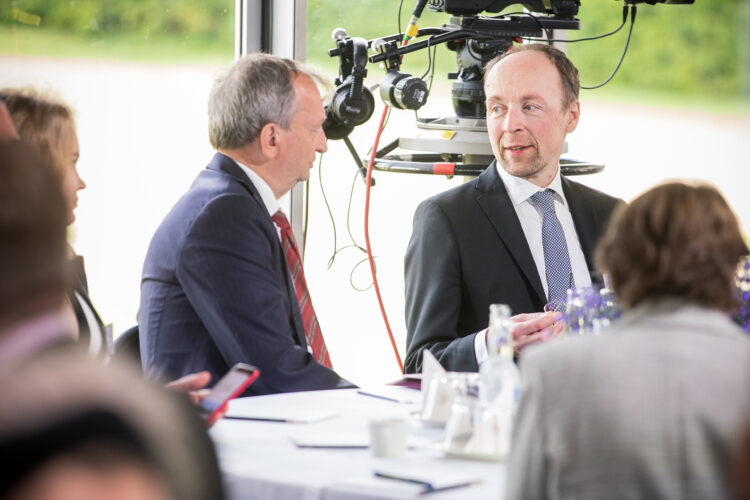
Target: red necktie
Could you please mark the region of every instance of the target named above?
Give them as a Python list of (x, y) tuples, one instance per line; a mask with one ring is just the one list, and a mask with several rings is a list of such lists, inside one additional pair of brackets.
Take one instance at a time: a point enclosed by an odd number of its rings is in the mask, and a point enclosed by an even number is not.
[(285, 215), (279, 210), (272, 217), (273, 222), (280, 228), (282, 245), (293, 282), (305, 331), (307, 341), (312, 348), (313, 354), (316, 360), (328, 368), (332, 368), (332, 366), (323, 337), (310, 297), (305, 278), (302, 264), (290, 225)]

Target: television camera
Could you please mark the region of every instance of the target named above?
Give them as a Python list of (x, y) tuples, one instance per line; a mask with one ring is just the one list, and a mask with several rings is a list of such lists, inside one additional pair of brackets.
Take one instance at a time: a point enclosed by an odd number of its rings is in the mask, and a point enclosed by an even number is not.
[[(364, 166), (347, 137), (353, 129), (369, 120), (374, 110), (374, 98), (369, 88), (364, 85), (367, 63), (383, 63), (387, 73), (379, 85), (380, 98), (389, 106), (398, 109), (418, 110), (426, 103), (429, 93), (428, 84), (421, 78), (400, 71), (403, 56), (412, 52), (432, 48), (443, 43), (456, 54), (456, 71), (448, 74), (455, 116), (439, 118), (417, 118), (416, 128), (441, 132), (430, 138), (399, 138), (376, 151), (374, 168), (387, 171), (452, 175), (478, 175), (493, 158), (491, 147), (487, 140), (483, 83), (483, 69), (487, 62), (511, 48), (513, 44), (526, 40), (555, 42), (554, 31), (580, 30), (578, 15), (581, 0), (418, 0), (412, 12), (412, 23), (407, 31), (370, 40), (349, 36), (340, 28), (332, 33), (337, 46), (328, 51), (330, 57), (339, 57), (339, 76), (335, 82), (337, 86), (329, 105), (324, 129), (328, 139), (344, 139), (364, 176)], [(631, 32), (635, 16), (635, 5), (639, 3), (691, 4), (695, 0), (624, 0), (622, 25), (614, 31), (588, 40), (611, 35), (624, 26), (630, 12)], [(441, 27), (416, 29), (416, 22), (425, 7), (429, 10), (451, 14), (449, 21)], [(605, 167), (572, 160), (561, 160), (561, 170), (568, 175), (598, 172)], [(499, 14), (512, 4), (521, 4), (527, 11)], [(423, 152), (414, 154), (390, 154), (398, 148)], [(410, 38), (418, 39), (408, 45), (404, 42)]]

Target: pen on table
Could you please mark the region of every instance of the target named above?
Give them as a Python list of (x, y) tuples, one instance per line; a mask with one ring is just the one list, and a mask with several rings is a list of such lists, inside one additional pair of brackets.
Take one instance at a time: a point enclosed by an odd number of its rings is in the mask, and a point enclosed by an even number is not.
[(299, 420), (279, 418), (256, 417), (240, 416), (225, 416), (224, 419), (241, 420), (256, 421), (265, 422), (288, 423), (308, 423), (304, 420)]
[(375, 398), (398, 403), (403, 403), (404, 401), (394, 398), (378, 394), (368, 392), (360, 390), (356, 392), (361, 395), (368, 396)]
[(475, 480), (456, 484), (439, 487), (436, 488), (428, 487), (416, 494), (419, 496), (422, 496), (427, 494), (436, 493), (444, 491), (451, 490), (459, 488), (472, 486), (481, 483), (481, 480)]
[(428, 489), (432, 489), (432, 485), (430, 482), (419, 479), (406, 477), (404, 476), (399, 476), (381, 472), (375, 471), (374, 476), (382, 478), (396, 480), (400, 481), (423, 486)]

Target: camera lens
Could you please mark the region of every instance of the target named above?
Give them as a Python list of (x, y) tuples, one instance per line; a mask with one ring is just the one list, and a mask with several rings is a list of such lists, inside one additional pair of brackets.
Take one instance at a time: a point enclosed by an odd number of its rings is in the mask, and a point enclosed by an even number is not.
[(394, 71), (387, 74), (380, 86), (381, 97), (385, 103), (392, 107), (399, 109), (410, 109), (415, 110), (421, 108), (426, 102), (428, 95), (428, 88), (424, 81), (416, 77), (403, 73)]

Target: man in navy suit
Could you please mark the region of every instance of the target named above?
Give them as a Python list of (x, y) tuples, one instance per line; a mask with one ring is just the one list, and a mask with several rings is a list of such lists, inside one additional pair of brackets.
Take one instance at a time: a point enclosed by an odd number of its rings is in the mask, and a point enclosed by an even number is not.
[[(488, 134), (496, 160), (475, 180), (421, 202), (415, 214), (413, 232), (405, 260), (407, 343), (406, 372), (421, 372), (423, 349), (429, 349), (448, 370), (474, 372), (487, 356), (486, 332), (489, 304), (507, 303), (515, 314), (514, 342), (517, 349), (551, 337), (559, 331), (558, 313), (542, 314), (551, 287), (562, 294), (569, 285), (581, 287), (591, 284), (590, 272), (594, 270), (593, 250), (619, 200), (560, 176), (559, 162), (566, 135), (576, 128), (580, 114), (578, 71), (562, 52), (543, 43), (518, 46), (489, 62), (485, 70), (485, 84)], [(554, 263), (566, 263), (563, 279), (551, 280), (557, 269), (549, 264), (555, 256), (547, 253), (543, 229), (548, 220), (543, 209), (534, 203), (538, 193), (547, 196), (558, 228), (557, 248), (565, 247), (564, 257)]]
[(154, 235), (144, 264), (139, 317), (141, 355), (146, 374), (176, 377), (203, 370), (209, 371), (215, 382), (237, 362), (251, 363), (262, 371), (259, 380), (249, 388), (247, 395), (347, 387), (352, 385), (315, 359), (307, 343), (301, 311), (310, 305), (299, 305), (295, 288), (299, 276), (290, 274), (281, 240), (282, 233), (271, 218), (280, 210), (278, 200), (299, 182), (307, 180), (317, 153), (328, 149), (321, 125), (326, 117), (316, 82), (317, 76), (296, 62), (264, 54), (254, 54), (241, 59), (214, 85), (209, 98), (209, 138), (217, 153), (162, 222)]

